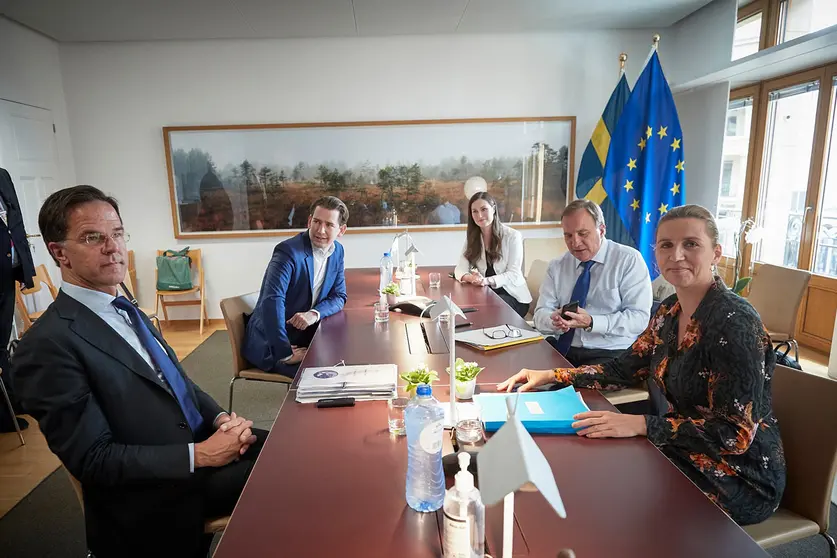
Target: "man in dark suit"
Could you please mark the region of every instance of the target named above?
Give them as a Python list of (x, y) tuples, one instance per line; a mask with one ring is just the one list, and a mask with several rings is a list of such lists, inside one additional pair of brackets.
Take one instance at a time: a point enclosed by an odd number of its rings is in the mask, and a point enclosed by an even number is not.
[(312, 204), (308, 220), (308, 230), (277, 245), (264, 277), (258, 301), (247, 325), (242, 354), (249, 362), (262, 370), (293, 376), (306, 351), (320, 320), (342, 310), (347, 298), (344, 271), (344, 251), (342, 245), (335, 240), (345, 233), (349, 214), (346, 205), (336, 197), (328, 196), (319, 199)]
[[(0, 168), (0, 368), (8, 372), (9, 367), (7, 347), (10, 340), (14, 318), (16, 281), (29, 288), (33, 287), (33, 277), (35, 273), (32, 256), (30, 251), (21, 211), (13, 183), (9, 174), (5, 169)], [(10, 432), (15, 430), (4, 399), (0, 397), (0, 432)], [(7, 379), (5, 382), (14, 407), (16, 399)], [(22, 417), (19, 421), (21, 428), (26, 428), (28, 425)], [(0, 381), (4, 381), (5, 375), (0, 375)]]
[(53, 193), (40, 209), (39, 224), (46, 246), (61, 270), (63, 282), (58, 298), (23, 336), (13, 358), (12, 380), (24, 409), (37, 419), (51, 449), (82, 486), (88, 547), (97, 558), (148, 556), (205, 557), (212, 538), (202, 534), (205, 519), (230, 514), (252, 467), (266, 433), (250, 429), (252, 423), (225, 411), (186, 376), (176, 356), (144, 315), (124, 297), (117, 297), (117, 287), (126, 273), (127, 239), (116, 201), (91, 186), (78, 186)]

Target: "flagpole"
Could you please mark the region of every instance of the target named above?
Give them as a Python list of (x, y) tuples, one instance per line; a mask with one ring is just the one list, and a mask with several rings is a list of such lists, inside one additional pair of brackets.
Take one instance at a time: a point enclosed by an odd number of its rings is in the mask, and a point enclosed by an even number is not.
[(650, 51), (642, 68), (644, 68), (650, 60), (654, 53), (658, 51), (661, 37), (659, 34), (654, 34), (652, 37), (652, 46)]
[(622, 52), (619, 57), (620, 65), (620, 78), (626, 71), (626, 62), (628, 58), (628, 54), (624, 52)]

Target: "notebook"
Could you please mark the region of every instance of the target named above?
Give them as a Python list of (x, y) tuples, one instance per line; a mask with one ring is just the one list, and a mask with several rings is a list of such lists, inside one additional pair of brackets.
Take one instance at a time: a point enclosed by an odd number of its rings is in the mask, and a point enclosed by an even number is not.
[(528, 432), (543, 434), (572, 434), (576, 432), (571, 426), (574, 421), (573, 415), (590, 410), (577, 391), (571, 386), (559, 390), (504, 394), (476, 394), (473, 399), (480, 408), (480, 414), (487, 432), (497, 431), (506, 422), (508, 414), (505, 401), (508, 397), (519, 398), (517, 402), (516, 414)]
[(491, 335), (495, 332), (509, 334), (511, 330), (505, 325), (493, 326), (495, 327), (479, 328), (455, 333), (455, 341), (463, 343), (477, 349), (485, 351), (523, 344), (542, 341), (545, 338), (537, 331), (515, 328), (512, 329), (518, 331), (522, 334), (518, 337), (502, 337), (498, 339), (494, 339)]

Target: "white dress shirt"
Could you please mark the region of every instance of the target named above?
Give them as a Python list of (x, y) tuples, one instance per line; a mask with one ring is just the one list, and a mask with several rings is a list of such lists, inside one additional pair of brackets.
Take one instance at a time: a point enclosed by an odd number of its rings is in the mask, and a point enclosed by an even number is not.
[[(173, 393), (162, 373), (153, 362), (152, 358), (141, 342), (126, 312), (111, 305), (116, 297), (106, 293), (81, 287), (64, 281), (61, 287), (61, 291), (85, 306), (97, 315), (136, 351), (156, 374), (161, 383), (169, 393)], [(189, 443), (188, 447), (190, 462), (190, 472), (194, 472), (194, 443)], [(157, 340), (157, 342), (165, 353), (165, 348)]]
[[(492, 264), (496, 275), (490, 278), (493, 288), (504, 288), (508, 294), (521, 303), (529, 303), (533, 300), (522, 271), (523, 257), (523, 245), (522, 234), (502, 223), (500, 258)], [(459, 280), (471, 271), (471, 265), (464, 255), (467, 248), (467, 238), (459, 260), (454, 272), (455, 278)], [(481, 241), (481, 254), (474, 265), (484, 277), (487, 269), (484, 246)]]
[[(324, 249), (318, 248), (312, 245), (313, 259), (313, 270), (314, 274), (312, 292), (312, 309), (316, 304), (325, 280), (328, 258), (334, 253), (335, 247), (332, 242), (328, 249)], [(319, 314), (317, 311), (318, 317), (319, 320)]]
[[(648, 325), (652, 303), (652, 290), (649, 273), (640, 252), (630, 247), (603, 239), (600, 249), (593, 258), (594, 263), (590, 269), (590, 284), (585, 309), (593, 318), (592, 330), (576, 329), (571, 346), (598, 349), (624, 349), (630, 346)], [(552, 325), (551, 316), (553, 312), (570, 302), (576, 281), (582, 272), (581, 262), (569, 251), (551, 261), (540, 289), (540, 294), (534, 316), (534, 322), (537, 329), (546, 335), (563, 333)]]

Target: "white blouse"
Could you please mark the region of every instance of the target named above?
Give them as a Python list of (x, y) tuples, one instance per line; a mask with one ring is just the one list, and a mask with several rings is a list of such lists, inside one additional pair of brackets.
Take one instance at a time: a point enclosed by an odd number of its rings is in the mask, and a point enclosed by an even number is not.
[[(528, 303), (533, 300), (522, 272), (523, 256), (523, 248), (522, 235), (517, 231), (501, 223), (501, 241), (500, 258), (493, 263), (495, 288), (503, 288), (520, 303)], [(462, 276), (470, 273), (471, 265), (464, 255), (467, 248), (467, 238), (459, 260), (454, 272), (456, 280), (461, 280)], [(487, 263), (483, 244), (480, 257), (474, 265), (484, 276), (487, 269)]]

